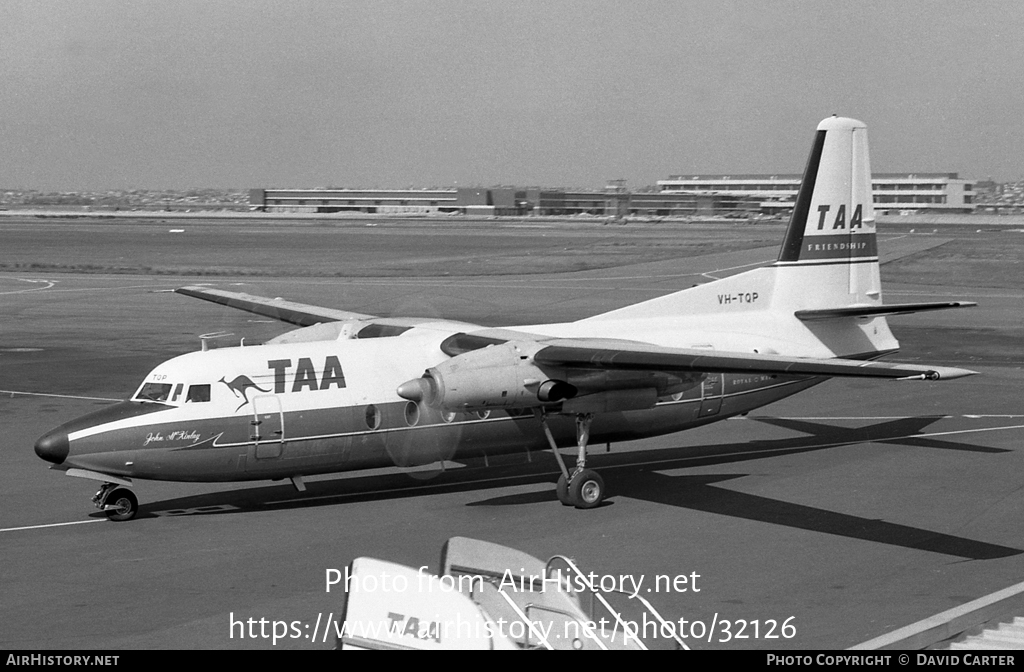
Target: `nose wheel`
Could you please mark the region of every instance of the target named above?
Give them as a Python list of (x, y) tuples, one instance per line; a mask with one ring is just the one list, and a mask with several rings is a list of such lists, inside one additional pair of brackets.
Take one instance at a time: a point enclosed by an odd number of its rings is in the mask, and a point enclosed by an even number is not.
[(559, 465), (561, 473), (556, 484), (556, 496), (564, 506), (573, 506), (579, 509), (591, 509), (600, 505), (605, 495), (605, 486), (602, 478), (596, 471), (586, 468), (586, 456), (591, 423), (594, 416), (589, 413), (576, 415), (578, 454), (575, 468), (571, 473), (567, 468), (558, 449), (547, 423), (546, 415), (541, 411), (537, 413), (549, 443)]
[(105, 512), (108, 518), (113, 521), (126, 521), (134, 518), (138, 511), (139, 507), (138, 499), (132, 490), (110, 483), (104, 483), (92, 500), (96, 507)]

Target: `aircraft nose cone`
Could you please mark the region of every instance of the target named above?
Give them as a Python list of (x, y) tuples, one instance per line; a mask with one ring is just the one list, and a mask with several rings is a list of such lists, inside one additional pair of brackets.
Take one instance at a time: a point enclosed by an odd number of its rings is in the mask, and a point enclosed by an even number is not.
[(41, 437), (35, 444), (35, 452), (40, 458), (59, 465), (65, 460), (69, 452), (69, 439), (67, 433), (61, 430), (54, 430)]

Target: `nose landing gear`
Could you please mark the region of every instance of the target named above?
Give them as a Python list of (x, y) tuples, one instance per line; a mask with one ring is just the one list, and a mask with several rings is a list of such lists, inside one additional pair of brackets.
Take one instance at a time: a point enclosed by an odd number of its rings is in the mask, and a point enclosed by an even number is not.
[(132, 490), (113, 483), (104, 483), (92, 499), (95, 506), (106, 513), (109, 519), (113, 521), (126, 521), (134, 518), (138, 511), (139, 507), (138, 499)]

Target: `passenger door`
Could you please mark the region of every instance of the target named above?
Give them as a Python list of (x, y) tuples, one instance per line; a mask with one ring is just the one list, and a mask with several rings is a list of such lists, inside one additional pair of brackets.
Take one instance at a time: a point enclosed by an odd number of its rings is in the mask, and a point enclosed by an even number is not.
[(723, 374), (708, 374), (702, 383), (702, 400), (700, 410), (699, 417), (705, 417), (718, 414), (721, 408), (722, 401), (723, 381)]
[(280, 458), (283, 450), (284, 432), (284, 418), (280, 398), (274, 395), (261, 395), (253, 399), (253, 415), (250, 421), (250, 439), (254, 444), (253, 457), (257, 460), (263, 460)]

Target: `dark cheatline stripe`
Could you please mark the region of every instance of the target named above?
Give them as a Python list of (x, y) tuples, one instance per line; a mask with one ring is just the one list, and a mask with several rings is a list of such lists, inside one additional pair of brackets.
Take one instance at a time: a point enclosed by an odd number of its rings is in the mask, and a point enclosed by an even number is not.
[(834, 260), (794, 262), (774, 262), (773, 266), (784, 267), (797, 267), (816, 266), (839, 265), (847, 265), (867, 263), (878, 263), (877, 257), (865, 257), (863, 258), (843, 258)]
[(795, 261), (800, 258), (802, 243), (808, 215), (826, 135), (826, 130), (819, 130), (816, 134), (815, 140), (809, 157), (786, 236), (781, 249), (778, 261)]
[(827, 259), (846, 259), (870, 257), (878, 257), (876, 235), (872, 232), (863, 234), (852, 234), (848, 233), (807, 236), (803, 238), (799, 257), (800, 261), (813, 261)]

